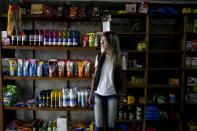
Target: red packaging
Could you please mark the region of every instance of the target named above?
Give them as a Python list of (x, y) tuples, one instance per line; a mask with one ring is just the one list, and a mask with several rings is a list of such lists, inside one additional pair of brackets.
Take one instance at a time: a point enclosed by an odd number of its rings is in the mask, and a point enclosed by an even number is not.
[(66, 63), (66, 73), (67, 77), (73, 77), (73, 61), (71, 60), (67, 60)]
[(85, 77), (90, 77), (91, 75), (91, 61), (89, 60), (85, 60), (83, 61), (84, 63), (85, 73)]
[(53, 13), (53, 7), (46, 6), (45, 9), (45, 15), (48, 17), (52, 17)]
[(89, 36), (87, 35), (83, 35), (82, 37), (83, 47), (88, 47), (89, 43), (88, 44), (89, 38)]
[(81, 7), (79, 10), (79, 14), (78, 12), (80, 18), (82, 18), (86, 17), (86, 8), (85, 7)]
[(57, 60), (53, 59), (52, 59), (50, 60), (49, 61), (49, 77), (56, 77), (57, 69)]
[(73, 18), (77, 16), (77, 13), (78, 7), (70, 7), (70, 17)]
[(58, 77), (64, 77), (65, 71), (65, 60), (58, 60)]

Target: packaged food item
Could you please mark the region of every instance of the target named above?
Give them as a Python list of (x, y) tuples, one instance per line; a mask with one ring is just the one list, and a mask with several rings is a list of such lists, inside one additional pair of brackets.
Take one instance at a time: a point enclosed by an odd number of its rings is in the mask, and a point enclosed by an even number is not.
[(44, 31), (43, 30), (39, 30), (39, 46), (43, 46), (44, 44)]
[(57, 69), (57, 60), (55, 59), (50, 59), (49, 62), (49, 77), (56, 77)]
[(80, 60), (73, 60), (73, 67), (74, 77), (78, 77), (78, 62), (80, 62)]
[(8, 85), (5, 87), (4, 85), (3, 90), (3, 102), (4, 106), (11, 106), (19, 100), (20, 96), (20, 88), (18, 86), (12, 85)]
[(7, 30), (8, 35), (19, 35), (17, 34), (21, 33), (22, 29), (21, 28), (21, 9), (12, 5), (9, 5), (8, 15), (8, 19)]
[(58, 77), (64, 77), (65, 71), (65, 60), (58, 60)]
[(55, 108), (58, 108), (59, 106), (59, 91), (57, 89), (55, 92)]
[(29, 45), (32, 46), (34, 45), (34, 32), (33, 31), (29, 31)]
[(10, 59), (9, 61), (10, 75), (11, 76), (16, 76), (17, 74), (17, 65), (18, 67), (17, 63), (17, 59)]
[(95, 33), (89, 33), (89, 47), (94, 47), (94, 45)]
[(130, 3), (126, 4), (126, 11), (129, 13), (136, 13), (137, 7), (137, 3), (135, 2)]
[(53, 46), (57, 46), (58, 44), (58, 36), (59, 38), (58, 34), (59, 35), (58, 31), (53, 31)]
[(49, 32), (50, 31), (46, 30), (44, 32), (44, 46), (48, 46), (49, 44)]
[(42, 4), (32, 4), (31, 7), (31, 14), (43, 14), (44, 10), (44, 5)]
[(1, 37), (2, 45), (10, 45), (10, 40), (7, 35), (7, 31), (1, 31)]
[(77, 17), (77, 13), (78, 7), (70, 7), (70, 18), (74, 18)]
[(73, 46), (73, 31), (69, 31), (68, 34), (68, 46)]
[(38, 77), (42, 77), (43, 71), (42, 66), (43, 68), (44, 61), (39, 61), (37, 64), (37, 75)]
[(77, 103), (78, 107), (81, 107), (81, 92), (79, 90), (77, 93)]
[(68, 46), (68, 31), (63, 31), (63, 46)]
[(92, 16), (95, 17), (99, 17), (99, 8), (97, 7), (93, 7), (92, 12)]
[(48, 17), (52, 17), (53, 15), (53, 7), (46, 6), (45, 9), (45, 15)]
[(49, 75), (49, 63), (48, 62), (44, 62), (43, 67), (43, 76), (48, 77)]
[(49, 31), (49, 46), (52, 46), (53, 44), (53, 40), (54, 36), (53, 35), (53, 31)]
[(73, 77), (73, 61), (71, 60), (67, 60), (66, 63), (66, 73), (67, 77)]
[(23, 76), (23, 59), (18, 59), (18, 67), (17, 76)]
[(78, 70), (79, 74), (78, 77), (84, 77), (85, 70), (84, 67), (84, 62), (82, 61), (80, 62), (78, 62)]
[(85, 107), (85, 92), (83, 91), (81, 91), (81, 107)]
[(39, 44), (39, 32), (40, 31), (36, 30), (34, 32), (34, 46), (38, 46)]
[(85, 77), (90, 77), (91, 75), (91, 61), (89, 60), (84, 60), (84, 67)]
[(86, 17), (86, 7), (83, 7), (79, 8), (79, 18), (81, 19)]
[(23, 76), (29, 76), (29, 60), (27, 58), (25, 61), (24, 59), (23, 72)]
[(62, 17), (63, 17), (63, 12), (64, 8), (62, 7), (58, 7), (56, 11), (56, 16), (57, 18)]
[(36, 76), (37, 62), (37, 60), (35, 59), (30, 59), (29, 62), (29, 76)]
[(88, 44), (89, 40), (89, 36), (87, 35), (83, 35), (82, 37), (83, 47), (88, 47), (88, 46), (89, 42)]
[(62, 46), (63, 44), (63, 31), (59, 31), (58, 34), (59, 32), (58, 36), (59, 34), (58, 42), (58, 46)]
[(78, 31), (74, 31), (72, 32), (73, 34), (73, 44), (71, 45), (75, 46), (78, 46), (80, 42), (80, 33)]

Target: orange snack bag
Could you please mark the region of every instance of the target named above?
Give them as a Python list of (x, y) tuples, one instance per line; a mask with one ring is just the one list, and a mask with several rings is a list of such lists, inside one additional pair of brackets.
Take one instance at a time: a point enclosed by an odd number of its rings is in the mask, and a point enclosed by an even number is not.
[(79, 62), (78, 63), (78, 71), (79, 75), (77, 76), (81, 77), (84, 77), (85, 70), (84, 63), (83, 61)]

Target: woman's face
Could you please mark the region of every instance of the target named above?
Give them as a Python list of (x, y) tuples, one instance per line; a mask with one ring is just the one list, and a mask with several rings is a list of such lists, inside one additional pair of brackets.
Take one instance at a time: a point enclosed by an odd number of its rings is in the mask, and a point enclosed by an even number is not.
[(103, 37), (102, 35), (101, 40), (101, 53), (105, 52), (107, 50), (108, 44), (104, 35)]

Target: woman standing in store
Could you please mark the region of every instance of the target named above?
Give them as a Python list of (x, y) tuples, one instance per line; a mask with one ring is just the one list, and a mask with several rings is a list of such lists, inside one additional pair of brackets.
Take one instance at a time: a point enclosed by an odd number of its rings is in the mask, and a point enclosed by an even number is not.
[[(91, 92), (89, 98), (89, 104), (91, 104), (93, 99), (93, 94), (94, 96), (94, 102), (95, 124), (95, 131), (103, 131), (104, 121), (104, 116), (107, 116), (107, 131), (113, 131), (115, 127), (115, 122), (118, 105), (118, 102), (121, 108), (124, 89), (124, 83), (125, 77), (124, 73), (122, 69), (122, 62), (120, 50), (119, 39), (117, 35), (115, 33), (111, 32), (105, 32), (101, 38), (101, 53), (96, 56), (95, 67), (95, 71), (91, 87)], [(106, 112), (108, 114), (105, 114), (105, 110)]]

